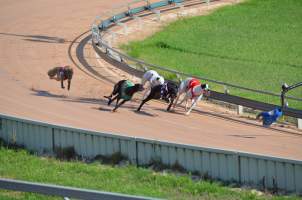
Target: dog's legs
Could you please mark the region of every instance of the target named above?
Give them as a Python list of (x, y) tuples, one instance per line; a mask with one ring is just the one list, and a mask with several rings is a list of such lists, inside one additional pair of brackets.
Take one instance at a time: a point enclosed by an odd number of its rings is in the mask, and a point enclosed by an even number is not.
[(143, 100), (137, 110), (138, 111), (140, 111), (143, 105), (150, 100), (152, 99), (148, 97), (147, 98)]
[(148, 85), (148, 86), (145, 91), (143, 95), (142, 101), (143, 100), (147, 97), (147, 94), (148, 96), (151, 92), (151, 85)]
[(117, 95), (113, 98), (109, 98), (108, 105), (107, 103), (108, 107), (114, 100), (118, 98), (118, 95)]
[(180, 97), (181, 93), (178, 93), (175, 101), (173, 107), (174, 110)]
[(197, 97), (199, 98), (194, 98), (193, 102), (190, 108), (186, 113), (186, 115), (189, 115), (192, 109), (196, 106), (197, 102), (199, 102), (203, 96), (202, 94)]
[(183, 104), (184, 101), (187, 101), (187, 93), (183, 98), (180, 103), (176, 104), (179, 105)]
[(120, 100), (120, 97), (118, 95), (116, 102), (115, 108), (117, 108), (118, 104)]
[(70, 90), (71, 83), (71, 79), (68, 79), (68, 90)]
[(140, 105), (137, 110), (138, 111), (140, 111), (141, 108), (145, 103), (154, 98), (154, 90), (153, 90), (150, 88), (151, 89), (149, 95), (145, 98), (143, 99)]
[(170, 102), (168, 108), (167, 106), (167, 111), (171, 111), (170, 110), (173, 104), (174, 100), (174, 98), (173, 98), (169, 100), (171, 101)]
[(186, 112), (188, 108), (188, 99), (186, 97), (185, 110)]
[(143, 77), (141, 83), (141, 84), (143, 88), (145, 84), (147, 80), (145, 80), (147, 79)]
[[(173, 106), (174, 110), (176, 106), (178, 101), (183, 93), (186, 92), (181, 88), (179, 88), (179, 91), (178, 91), (176, 99), (174, 104)], [(180, 105), (184, 102), (183, 101), (182, 99), (181, 103), (177, 104)]]
[(115, 107), (112, 111), (115, 112), (117, 109), (119, 107), (127, 101), (128, 100), (123, 100), (119, 105), (118, 102), (120, 99), (119, 100), (118, 98), (117, 103)]
[(64, 89), (65, 88), (63, 82), (64, 81), (62, 77), (61, 80), (61, 88)]
[(116, 99), (116, 104), (114, 109), (112, 110), (114, 113), (119, 106), (118, 105), (118, 103), (120, 99), (119, 95), (117, 95), (116, 97), (117, 101)]
[(187, 109), (188, 103), (188, 99), (192, 98), (191, 97), (190, 95), (192, 94), (189, 92), (187, 92), (182, 100), (178, 105), (180, 105), (185, 101), (186, 101), (185, 108), (185, 112)]
[(176, 99), (174, 104), (173, 107), (174, 110), (176, 106), (178, 101), (179, 100), (181, 95), (186, 92), (187, 85), (186, 87), (185, 82), (182, 81), (179, 86)]

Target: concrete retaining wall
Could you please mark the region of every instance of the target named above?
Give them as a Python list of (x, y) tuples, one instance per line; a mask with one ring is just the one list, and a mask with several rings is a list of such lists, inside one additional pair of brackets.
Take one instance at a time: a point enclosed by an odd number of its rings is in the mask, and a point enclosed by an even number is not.
[(36, 151), (42, 153), (53, 153), (57, 147), (73, 147), (78, 155), (85, 157), (92, 158), (98, 155), (109, 156), (117, 152), (121, 153), (129, 159), (132, 164), (141, 165), (146, 165), (158, 161), (170, 166), (178, 164), (188, 171), (195, 172), (217, 179), (231, 182), (231, 181), (259, 188), (265, 187), (268, 188), (276, 188), (299, 194), (302, 194), (302, 161), (286, 159), (226, 150), (200, 147), (133, 137), (129, 137), (103, 133), (87, 130), (68, 127), (14, 117), (0, 114), (0, 136), (4, 141), (24, 145), (26, 149)]

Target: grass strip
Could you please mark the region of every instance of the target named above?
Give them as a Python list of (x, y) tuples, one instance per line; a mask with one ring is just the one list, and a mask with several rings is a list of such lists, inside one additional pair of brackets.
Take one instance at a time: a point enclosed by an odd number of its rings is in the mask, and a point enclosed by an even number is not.
[[(97, 190), (143, 196), (171, 199), (279, 199), (302, 199), (297, 197), (273, 196), (264, 193), (260, 195), (254, 191), (243, 189), (236, 189), (223, 186), (222, 183), (202, 180), (193, 181), (190, 175), (168, 173), (164, 171), (156, 172), (150, 169), (143, 168), (139, 168), (130, 165), (120, 166), (103, 165), (98, 162), (94, 162), (89, 164), (78, 161), (62, 161), (47, 157), (38, 157), (31, 154), (24, 150), (11, 150), (0, 146), (0, 177), (37, 182), (46, 183)], [(6, 191), (0, 190), (0, 199), (53, 199), (53, 197), (39, 195), (28, 193)]]

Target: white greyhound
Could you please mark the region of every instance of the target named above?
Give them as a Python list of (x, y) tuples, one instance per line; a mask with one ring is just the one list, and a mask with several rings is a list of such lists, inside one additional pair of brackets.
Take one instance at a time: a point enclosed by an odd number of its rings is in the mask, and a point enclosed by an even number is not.
[(142, 79), (141, 83), (143, 87), (146, 83), (147, 81), (149, 84), (146, 90), (146, 91), (143, 96), (143, 99), (145, 99), (145, 96), (151, 91), (149, 90), (155, 86), (164, 84), (164, 78), (157, 73), (157, 72), (153, 70), (149, 70), (145, 72), (142, 78)]
[[(176, 107), (179, 97), (184, 93), (185, 93), (185, 97), (183, 99), (179, 104), (179, 105), (186, 101), (185, 110), (187, 111), (185, 115), (189, 115), (191, 111), (196, 105), (198, 101), (200, 101), (204, 94), (209, 94), (209, 89), (208, 84), (201, 84), (199, 80), (194, 78), (187, 78), (186, 80), (182, 81), (179, 87), (177, 98), (174, 104), (174, 108)], [(187, 112), (188, 104), (188, 100), (191, 99), (192, 101), (192, 103), (188, 111)]]

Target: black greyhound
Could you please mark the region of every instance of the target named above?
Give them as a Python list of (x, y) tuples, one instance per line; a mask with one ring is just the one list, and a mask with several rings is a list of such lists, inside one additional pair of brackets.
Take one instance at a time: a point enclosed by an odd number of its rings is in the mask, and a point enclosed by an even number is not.
[(73, 70), (72, 68), (68, 66), (63, 66), (65, 67), (57, 67), (53, 68), (48, 71), (48, 75), (50, 79), (54, 79), (61, 82), (61, 88), (63, 89), (65, 88), (63, 82), (64, 80), (68, 80), (68, 90), (70, 90), (71, 81), (73, 74)]
[(167, 108), (167, 111), (169, 111), (172, 105), (174, 100), (177, 96), (178, 89), (178, 85), (173, 82), (169, 81), (166, 81), (164, 84), (155, 86), (152, 88), (150, 93), (141, 103), (137, 110), (138, 111), (140, 111), (142, 106), (147, 102), (152, 99), (161, 99), (165, 100), (169, 104)]
[[(131, 81), (127, 80), (122, 80), (115, 84), (112, 92), (110, 96), (104, 96), (104, 97), (109, 99), (108, 104), (109, 106), (115, 99), (117, 100), (116, 103), (115, 108), (111, 111), (115, 112), (117, 109), (119, 107), (126, 102), (130, 100), (134, 94), (135, 93), (143, 90), (143, 88), (141, 84), (133, 84)], [(123, 101), (119, 103), (120, 99), (123, 99)], [(117, 95), (114, 97), (112, 96)]]

